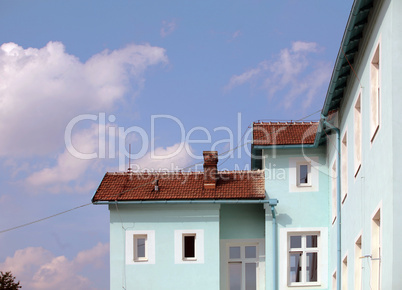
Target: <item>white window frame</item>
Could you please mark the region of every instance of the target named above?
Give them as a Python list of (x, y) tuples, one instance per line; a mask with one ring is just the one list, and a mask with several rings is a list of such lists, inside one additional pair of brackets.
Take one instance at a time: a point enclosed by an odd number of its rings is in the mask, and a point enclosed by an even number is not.
[(372, 216), (371, 223), (372, 224), (371, 229), (371, 286), (373, 290), (381, 289), (381, 261), (382, 239), (382, 209), (381, 204), (374, 212)]
[(347, 197), (348, 191), (348, 143), (347, 136), (348, 138), (347, 130), (345, 130), (345, 131), (342, 138), (341, 147), (341, 185), (342, 197), (341, 201), (343, 205)]
[[(318, 227), (304, 228), (298, 227), (300, 228), (281, 228), (279, 234), (279, 244), (286, 244), (286, 247), (279, 247), (279, 255), (278, 260), (282, 261), (279, 265), (281, 274), (279, 277), (279, 289), (294, 289), (298, 287), (304, 288), (309, 285), (309, 289), (320, 289), (328, 284), (328, 280), (329, 276), (328, 271), (328, 265), (326, 257), (328, 257), (328, 227)], [(290, 268), (289, 259), (289, 241), (290, 243), (289, 235), (299, 235), (297, 234), (309, 235), (314, 234), (318, 234), (318, 251), (317, 282), (297, 283), (293, 283), (289, 285), (290, 278), (289, 275)]]
[[(239, 243), (235, 244), (228, 244), (226, 249), (227, 253), (227, 266), (228, 268), (230, 263), (241, 263), (242, 265), (242, 281), (241, 290), (245, 290), (245, 275), (246, 275), (245, 271), (246, 263), (256, 263), (256, 288), (259, 289), (259, 271), (260, 273), (259, 264), (259, 244), (257, 243)], [(256, 247), (256, 257), (254, 258), (246, 258), (245, 255), (245, 249), (247, 246), (251, 246)], [(230, 248), (233, 247), (240, 247), (240, 258), (235, 258), (231, 259), (230, 256)], [(227, 281), (228, 289), (230, 286), (230, 274), (228, 269), (227, 271), (228, 275), (227, 276)]]
[[(288, 286), (313, 286), (320, 285), (319, 276), (320, 269), (318, 267), (321, 254), (320, 253), (320, 232), (296, 232), (294, 233), (289, 233), (288, 236), (288, 260), (287, 258), (289, 264), (288, 269)], [(290, 282), (290, 253), (302, 253), (302, 262), (301, 266), (302, 280), (301, 282)], [(307, 253), (317, 253), (317, 281), (311, 282), (306, 282), (307, 257)], [(313, 248), (306, 248), (306, 236), (310, 235), (317, 235), (317, 247)], [(301, 248), (290, 248), (290, 238), (293, 236), (301, 236)]]
[[(309, 162), (297, 162), (297, 180), (296, 182), (298, 187), (311, 187), (312, 185), (311, 180), (312, 176), (311, 171), (311, 163)], [(307, 183), (301, 183), (300, 180), (300, 170), (301, 166), (307, 166)]]
[[(196, 252), (197, 246), (197, 237), (196, 233), (183, 233), (182, 236), (182, 257), (183, 261), (196, 261), (197, 259), (197, 250)], [(187, 237), (194, 237), (194, 246), (193, 244), (194, 250), (194, 257), (186, 257), (185, 254), (185, 248), (186, 244), (185, 239)]]
[(361, 92), (359, 92), (358, 96), (354, 104), (354, 160), (355, 178), (356, 178), (359, 172), (361, 166), (362, 158), (362, 101)]
[(342, 290), (347, 290), (348, 288), (348, 255), (346, 254), (342, 261)]
[(336, 270), (335, 270), (332, 275), (332, 289), (335, 290), (337, 289), (337, 275)]
[(363, 264), (362, 255), (362, 234), (360, 233), (358, 237), (355, 241), (355, 249), (354, 268), (354, 289), (357, 290), (361, 290), (362, 288), (362, 262)]
[[(204, 264), (204, 230), (199, 229), (195, 230), (174, 230), (174, 252), (175, 264)], [(195, 258), (184, 258), (184, 236), (195, 236)]]
[(381, 105), (381, 71), (380, 42), (378, 42), (375, 50), (372, 57), (371, 61), (370, 72), (371, 76), (370, 81), (371, 81), (370, 104), (370, 130), (371, 136), (370, 140), (373, 142), (379, 130), (381, 118), (380, 119)]
[[(131, 231), (126, 231), (125, 242), (125, 248), (126, 246), (125, 255), (125, 260), (127, 265), (138, 265), (155, 264), (155, 230), (137, 230), (133, 231), (129, 230)], [(135, 241), (136, 237), (143, 237), (146, 236), (146, 245), (145, 258), (140, 258), (136, 257), (136, 250), (135, 252), (136, 243)]]
[[(288, 183), (289, 181), (289, 192), (319, 192), (319, 176), (321, 163), (320, 165), (318, 156), (305, 156), (303, 157), (290, 157), (289, 160)], [(304, 185), (300, 186), (298, 182), (299, 178), (299, 171), (300, 169), (299, 164), (309, 164), (309, 185)]]
[(331, 169), (331, 184), (332, 192), (331, 197), (332, 195), (332, 204), (331, 202), (332, 208), (331, 206), (332, 212), (332, 224), (334, 224), (336, 220), (337, 216), (337, 166), (337, 160), (335, 159), (332, 164)]
[[(144, 262), (148, 261), (148, 254), (147, 256), (148, 250), (148, 238), (146, 234), (134, 234), (133, 236), (134, 242), (133, 240), (134, 248), (133, 247), (134, 255), (134, 261), (137, 262)], [(139, 239), (143, 239), (145, 240), (144, 247), (145, 247), (144, 252), (144, 257), (139, 257), (138, 254), (138, 241)]]

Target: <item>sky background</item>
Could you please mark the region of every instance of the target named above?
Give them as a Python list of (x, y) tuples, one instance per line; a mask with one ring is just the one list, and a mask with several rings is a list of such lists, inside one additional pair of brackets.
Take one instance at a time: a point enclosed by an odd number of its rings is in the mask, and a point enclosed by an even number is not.
[[(106, 206), (89, 205), (41, 222), (7, 232), (2, 231), (89, 203), (105, 172), (126, 170), (128, 166), (127, 152), (130, 144), (133, 169), (182, 169), (199, 162), (203, 150), (217, 150), (222, 153), (244, 144), (240, 148), (222, 156), (220, 169), (250, 169), (248, 126), (255, 120), (299, 120), (322, 108), (333, 67), (353, 0), (329, 1), (310, 0), (186, 1), (122, 1), (0, 0), (0, 145), (0, 271), (12, 271), (25, 289), (109, 289), (109, 214)], [(305, 120), (318, 120), (318, 112)], [(202, 166), (193, 166), (190, 170), (202, 170)]]

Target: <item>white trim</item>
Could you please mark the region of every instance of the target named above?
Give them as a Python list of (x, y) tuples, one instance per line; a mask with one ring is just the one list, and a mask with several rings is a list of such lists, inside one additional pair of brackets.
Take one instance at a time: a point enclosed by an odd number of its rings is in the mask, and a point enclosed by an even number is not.
[[(289, 192), (314, 192), (319, 191), (319, 159), (318, 155), (313, 157), (289, 157)], [(298, 166), (302, 164), (306, 164), (310, 165), (310, 183), (307, 185), (302, 184), (301, 186), (298, 182), (298, 170), (299, 172)]]
[[(199, 230), (174, 230), (174, 252), (175, 264), (204, 264), (204, 230), (197, 229)], [(184, 244), (183, 240), (185, 235), (195, 235), (195, 258), (184, 258)]]
[[(155, 264), (155, 230), (137, 230), (135, 231), (126, 231), (125, 243), (126, 251), (125, 259), (127, 265), (138, 265), (151, 264)], [(146, 259), (135, 259), (134, 254), (134, 236), (147, 236), (146, 247)]]
[[(380, 36), (374, 47), (374, 51), (372, 51), (370, 59), (370, 99), (369, 97), (370, 103), (370, 118), (369, 116), (370, 124), (370, 143), (372, 144), (376, 138), (380, 129), (381, 119), (381, 74), (382, 59), (381, 58), (381, 36)], [(373, 100), (373, 68), (374, 58), (377, 52), (378, 49), (378, 59), (377, 78), (376, 95), (377, 99)], [(373, 101), (377, 102), (377, 110), (375, 113), (377, 114), (376, 119), (377, 117), (376, 123), (373, 119), (373, 106), (372, 108)]]
[(224, 239), (220, 241), (220, 250), (221, 254), (220, 261), (220, 289), (228, 289), (229, 285), (229, 273), (228, 269), (229, 251), (229, 247), (234, 246), (242, 246), (257, 245), (257, 258), (258, 262), (257, 269), (257, 290), (265, 289), (265, 254), (265, 239)]
[[(133, 245), (134, 257), (134, 261), (137, 262), (144, 262), (148, 261), (148, 238), (146, 234), (134, 234), (133, 236), (134, 242), (133, 240), (134, 247)], [(144, 257), (139, 257), (137, 247), (138, 249), (138, 240), (140, 239), (144, 239)]]
[(348, 154), (349, 136), (347, 128), (347, 126), (344, 130), (341, 141), (341, 171), (341, 204), (343, 205), (346, 200), (348, 193)]
[[(356, 180), (356, 178), (360, 170), (362, 162), (362, 134), (363, 126), (362, 122), (363, 120), (362, 115), (363, 117), (362, 95), (362, 90), (360, 89), (354, 102), (353, 109), (353, 121), (354, 119), (353, 134), (354, 137), (353, 141), (354, 147), (353, 153), (354, 152), (354, 176)], [(357, 111), (356, 107), (359, 100), (360, 105), (359, 112), (360, 116), (356, 116), (356, 111)], [(359, 137), (359, 144), (356, 144), (357, 137)], [(358, 132), (357, 133), (357, 129), (359, 129), (359, 136), (356, 136)], [(357, 125), (359, 124), (360, 126)]]

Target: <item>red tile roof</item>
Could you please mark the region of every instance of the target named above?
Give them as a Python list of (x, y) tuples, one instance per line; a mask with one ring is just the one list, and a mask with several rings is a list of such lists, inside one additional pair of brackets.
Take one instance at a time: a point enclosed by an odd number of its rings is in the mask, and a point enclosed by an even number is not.
[(304, 144), (313, 144), (314, 142), (318, 127), (318, 122), (292, 122), (288, 123), (282, 122), (271, 122), (267, 123), (253, 123), (253, 145), (281, 145)]
[[(169, 172), (167, 173), (106, 173), (92, 200), (93, 202), (100, 201), (105, 201), (154, 200), (166, 200), (213, 199), (265, 199), (264, 171), (260, 170), (255, 171), (240, 171), (218, 172), (217, 184), (215, 189), (204, 189), (204, 173), (200, 172), (182, 173), (178, 172), (174, 173)], [(158, 179), (158, 191), (155, 191), (155, 180)]]

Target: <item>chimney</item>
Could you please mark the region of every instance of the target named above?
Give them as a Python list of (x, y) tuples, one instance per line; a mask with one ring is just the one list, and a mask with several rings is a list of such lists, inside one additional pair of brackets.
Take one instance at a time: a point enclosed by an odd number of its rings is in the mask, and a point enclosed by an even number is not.
[(218, 156), (218, 152), (216, 151), (203, 151), (204, 161), (204, 189), (215, 189), (217, 180), (217, 170)]

